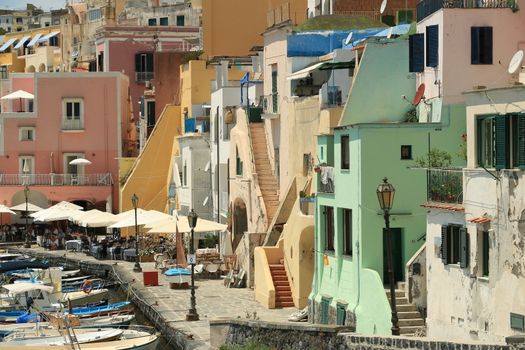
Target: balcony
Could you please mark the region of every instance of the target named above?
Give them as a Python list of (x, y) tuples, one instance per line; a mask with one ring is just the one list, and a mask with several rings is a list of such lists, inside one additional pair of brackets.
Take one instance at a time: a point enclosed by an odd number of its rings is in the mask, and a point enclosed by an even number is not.
[(276, 93), (272, 94), (263, 96), (263, 114), (268, 114), (266, 115), (273, 114), (279, 114), (279, 111), (278, 94)]
[(78, 130), (84, 130), (84, 128), (83, 119), (72, 119), (65, 117), (62, 120), (62, 130), (71, 130), (69, 131)]
[(461, 8), (465, 9), (484, 8), (509, 8), (513, 10), (518, 9), (516, 0), (424, 0), (417, 4), (416, 10), (417, 12), (417, 21), (419, 22), (434, 13), (443, 8)]
[(21, 174), (0, 174), (0, 186), (23, 186), (27, 185), (32, 186), (111, 186), (113, 182), (111, 173), (104, 173), (102, 174), (88, 174), (84, 175), (76, 174), (27, 174), (29, 175)]
[(330, 166), (320, 166), (315, 168), (317, 173), (318, 171), (317, 192), (320, 193), (331, 194), (335, 193), (335, 177), (334, 168)]
[(135, 81), (138, 82), (145, 82), (153, 79), (154, 77), (154, 72), (136, 72), (135, 75)]
[(463, 175), (461, 169), (428, 169), (428, 182), (427, 193), (428, 201), (444, 203), (450, 203), (461, 204), (463, 201)]

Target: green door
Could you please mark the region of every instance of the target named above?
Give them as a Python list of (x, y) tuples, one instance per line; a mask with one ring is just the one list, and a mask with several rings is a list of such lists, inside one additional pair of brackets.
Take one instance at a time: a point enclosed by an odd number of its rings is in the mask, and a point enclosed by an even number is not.
[[(404, 268), (402, 249), (402, 228), (390, 228), (391, 235), (392, 255), (394, 276), (395, 282), (401, 281), (403, 280)], [(388, 263), (387, 254), (387, 236), (386, 229), (383, 229), (383, 280), (385, 285), (389, 283)]]

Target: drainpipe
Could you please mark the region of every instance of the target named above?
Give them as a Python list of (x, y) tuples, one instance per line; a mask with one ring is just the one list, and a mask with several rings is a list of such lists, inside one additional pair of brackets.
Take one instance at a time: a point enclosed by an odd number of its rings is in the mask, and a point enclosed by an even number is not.
[[(357, 298), (356, 303), (352, 311), (356, 320), (357, 320), (356, 314), (356, 310), (360, 304), (361, 286), (361, 269), (360, 271), (361, 266), (360, 259), (361, 261), (360, 246), (360, 239), (362, 232), (360, 229), (360, 235), (357, 236), (356, 247), (357, 259), (357, 287), (358, 285), (357, 294)], [(362, 174), (360, 171), (358, 179), (358, 198), (362, 198)], [(358, 151), (359, 163), (360, 165), (362, 160), (361, 157), (361, 143), (358, 143)], [(361, 215), (362, 214), (358, 215), (358, 220), (357, 227), (361, 227)], [(360, 139), (360, 130), (358, 127), (357, 132), (357, 139)], [(360, 211), (363, 209), (359, 207)]]

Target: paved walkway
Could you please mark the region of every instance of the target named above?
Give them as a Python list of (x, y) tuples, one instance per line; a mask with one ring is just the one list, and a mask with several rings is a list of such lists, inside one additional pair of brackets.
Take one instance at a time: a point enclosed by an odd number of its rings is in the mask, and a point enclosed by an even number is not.
[[(209, 320), (224, 317), (245, 319), (249, 318), (277, 322), (286, 322), (289, 315), (296, 310), (295, 308), (273, 309), (267, 309), (255, 301), (255, 295), (253, 290), (248, 288), (226, 288), (223, 284), (223, 280), (196, 280), (196, 297), (197, 311), (200, 317), (200, 321), (188, 322), (184, 320), (190, 303), (190, 289), (176, 290), (170, 289), (165, 276), (159, 273), (159, 286), (143, 287), (143, 273), (133, 273), (134, 263), (119, 260), (115, 261), (109, 260), (98, 260), (83, 253), (59, 251), (47, 251), (41, 248), (32, 248), (31, 251), (38, 254), (49, 254), (58, 257), (66, 257), (70, 259), (85, 262), (99, 263), (109, 265), (114, 265), (116, 271), (123, 270), (128, 272), (124, 275), (132, 276), (129, 281), (122, 282), (132, 284), (134, 288), (138, 290), (146, 303), (154, 307), (171, 326), (191, 335), (197, 342), (207, 344), (202, 348), (207, 348), (210, 340)], [(143, 271), (154, 271), (154, 263), (141, 263)]]

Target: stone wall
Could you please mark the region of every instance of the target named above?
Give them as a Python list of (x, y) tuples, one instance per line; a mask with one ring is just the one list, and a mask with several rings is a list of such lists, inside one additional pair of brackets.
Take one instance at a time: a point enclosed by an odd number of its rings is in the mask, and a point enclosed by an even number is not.
[[(316, 324), (321, 324), (321, 304), (313, 299), (308, 299), (308, 320), (311, 320), (311, 323)], [(348, 308), (346, 311), (344, 326), (350, 328), (351, 330), (355, 330), (356, 324), (356, 318), (354, 312), (353, 314)], [(337, 321), (336, 316), (336, 309), (331, 303), (328, 309), (328, 320), (327, 324), (336, 325)]]
[(263, 344), (283, 350), (301, 350), (305, 349), (314, 350), (388, 350), (392, 349), (437, 350), (525, 350), (525, 337), (509, 337), (506, 344), (468, 343), (459, 343), (431, 340), (426, 338), (406, 337), (392, 337), (370, 336), (349, 333), (350, 328), (337, 326), (317, 325), (302, 323), (275, 323), (245, 320), (233, 320), (226, 319), (210, 321), (211, 346), (218, 349), (222, 344), (237, 345), (252, 343), (257, 344)]

